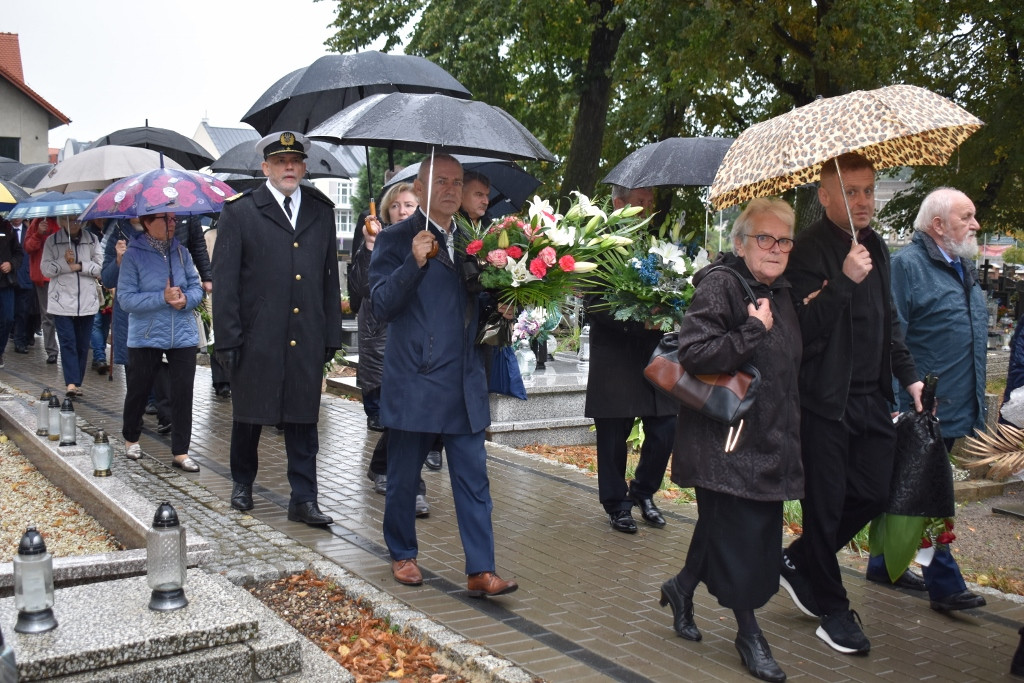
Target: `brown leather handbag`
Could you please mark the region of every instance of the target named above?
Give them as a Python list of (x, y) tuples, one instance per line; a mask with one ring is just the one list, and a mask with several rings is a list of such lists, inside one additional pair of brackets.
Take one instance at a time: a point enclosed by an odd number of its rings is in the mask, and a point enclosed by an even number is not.
[[(677, 332), (665, 334), (644, 371), (645, 377), (658, 389), (679, 401), (682, 405), (716, 421), (732, 425), (741, 419), (754, 403), (761, 380), (760, 372), (750, 362), (731, 373), (693, 375), (685, 371), (678, 358), (679, 345)], [(741, 275), (727, 266), (716, 266), (710, 270), (722, 269), (732, 273), (743, 286), (749, 300), (757, 306), (756, 297)]]

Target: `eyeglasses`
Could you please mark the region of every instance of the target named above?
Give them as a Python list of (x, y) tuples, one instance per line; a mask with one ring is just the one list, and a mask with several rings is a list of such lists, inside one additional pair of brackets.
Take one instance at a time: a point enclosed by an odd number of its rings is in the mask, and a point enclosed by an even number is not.
[(165, 221), (168, 225), (176, 222), (176, 216), (172, 214), (170, 215), (154, 215), (153, 218), (154, 220), (161, 219)]
[(789, 238), (776, 238), (770, 235), (764, 234), (744, 234), (745, 237), (754, 238), (758, 246), (763, 250), (770, 251), (777, 244), (781, 252), (788, 253), (793, 249), (795, 243), (793, 239)]

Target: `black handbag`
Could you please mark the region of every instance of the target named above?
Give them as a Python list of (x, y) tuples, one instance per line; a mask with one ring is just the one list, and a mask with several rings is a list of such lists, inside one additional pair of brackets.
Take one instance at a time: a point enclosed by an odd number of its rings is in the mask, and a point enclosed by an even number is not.
[[(679, 345), (677, 332), (664, 335), (644, 371), (644, 375), (655, 387), (678, 401), (682, 405), (716, 421), (731, 425), (739, 421), (755, 402), (761, 379), (759, 370), (748, 362), (732, 373), (693, 375), (685, 371), (678, 358)], [(726, 266), (716, 266), (707, 272), (720, 269), (732, 273), (742, 285), (748, 298), (757, 306), (756, 298), (749, 286), (740, 274)]]

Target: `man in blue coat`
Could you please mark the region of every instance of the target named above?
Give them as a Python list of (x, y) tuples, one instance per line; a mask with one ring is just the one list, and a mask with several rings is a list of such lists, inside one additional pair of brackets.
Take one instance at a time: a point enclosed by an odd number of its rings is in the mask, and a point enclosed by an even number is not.
[[(905, 332), (905, 342), (913, 357), (920, 376), (934, 373), (939, 379), (936, 394), (937, 416), (947, 451), (951, 450), (956, 439), (985, 428), (986, 408), (985, 399), (988, 317), (985, 295), (978, 283), (972, 261), (978, 251), (976, 233), (979, 228), (973, 203), (963, 192), (949, 188), (938, 188), (925, 197), (915, 221), (915, 232), (911, 243), (893, 256), (891, 284), (894, 305)], [(931, 563), (924, 568), (924, 581), (908, 571), (895, 582), (898, 587), (929, 591), (932, 608), (943, 612), (985, 606), (985, 598), (968, 590), (954, 559), (947, 549), (936, 550)], [(888, 582), (883, 554), (871, 557), (866, 576), (871, 580)], [(914, 405), (905, 391), (897, 393), (897, 409), (901, 412), (914, 409)]]
[(415, 504), (419, 475), (436, 434), (443, 434), (460, 534), (466, 558), (469, 596), (478, 597), (510, 593), (518, 588), (516, 582), (503, 580), (495, 573), (494, 546), (484, 432), (490, 422), (487, 382), (481, 348), (475, 344), (479, 317), (480, 298), (468, 290), (462, 275), (462, 253), (455, 248), (457, 229), (452, 218), (461, 206), (463, 175), (461, 165), (447, 154), (424, 160), (413, 186), (421, 205), (413, 215), (379, 233), (370, 263), (369, 278), (374, 313), (390, 325), (383, 367), (380, 420), (389, 430), (386, 504), (382, 530), (393, 561), (392, 572), (397, 582), (408, 585), (422, 584), (415, 528)]

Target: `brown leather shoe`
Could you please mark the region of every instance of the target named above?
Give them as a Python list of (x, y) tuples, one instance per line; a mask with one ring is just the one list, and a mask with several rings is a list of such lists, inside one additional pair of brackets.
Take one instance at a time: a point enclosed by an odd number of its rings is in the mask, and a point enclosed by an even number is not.
[(392, 573), (395, 580), (399, 583), (406, 585), (417, 586), (422, 584), (423, 580), (415, 558), (393, 561), (392, 566)]
[(498, 575), (493, 572), (482, 572), (468, 576), (468, 581), (467, 594), (471, 597), (492, 597), (512, 593), (518, 589), (518, 584), (514, 581), (508, 581), (501, 579)]

